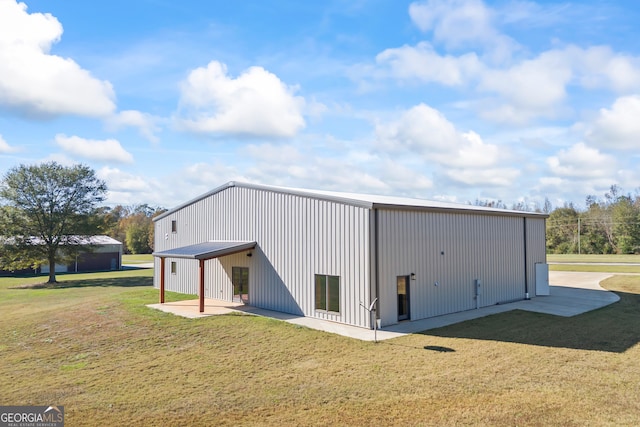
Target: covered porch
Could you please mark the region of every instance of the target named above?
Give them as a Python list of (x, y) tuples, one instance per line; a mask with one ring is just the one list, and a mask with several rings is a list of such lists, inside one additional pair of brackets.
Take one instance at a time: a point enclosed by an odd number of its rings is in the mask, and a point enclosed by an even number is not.
[[(205, 295), (205, 261), (208, 260), (242, 252), (249, 251), (255, 248), (257, 243), (254, 241), (209, 241), (200, 243), (176, 248), (159, 252), (154, 252), (152, 256), (160, 258), (159, 297), (159, 301), (160, 305), (165, 304), (165, 273), (166, 275), (165, 260), (168, 258), (176, 258), (197, 260), (198, 276), (198, 314), (204, 314), (207, 307)], [(210, 303), (210, 310), (220, 310), (219, 305), (216, 303)], [(242, 303), (235, 303), (227, 301), (211, 300), (221, 302), (231, 307), (233, 304), (242, 305)], [(169, 304), (183, 304), (186, 302), (183, 301)]]

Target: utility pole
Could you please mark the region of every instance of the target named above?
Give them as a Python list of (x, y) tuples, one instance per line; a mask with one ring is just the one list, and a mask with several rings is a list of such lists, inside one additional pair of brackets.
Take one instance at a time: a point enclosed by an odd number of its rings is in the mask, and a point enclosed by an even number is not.
[(578, 217), (578, 253), (580, 256), (581, 252), (580, 238), (581, 232), (581, 219), (579, 215)]

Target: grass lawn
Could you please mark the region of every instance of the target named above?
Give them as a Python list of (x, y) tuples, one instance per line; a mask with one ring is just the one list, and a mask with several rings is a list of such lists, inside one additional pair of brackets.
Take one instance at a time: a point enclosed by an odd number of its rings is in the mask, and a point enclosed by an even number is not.
[[(150, 270), (133, 270), (99, 275), (65, 275), (61, 288), (13, 289), (21, 280), (0, 278), (0, 397), (0, 405), (64, 405), (68, 426), (97, 425), (407, 425), (616, 425), (640, 426), (640, 276), (619, 276), (607, 280), (603, 285), (619, 293), (621, 302), (571, 319), (518, 311), (492, 316), (379, 343), (363, 342), (270, 319), (244, 315), (228, 315), (189, 320), (144, 307), (157, 301), (157, 291), (151, 288)], [(168, 293), (168, 299), (186, 297)]]
[(547, 254), (547, 262), (559, 262), (582, 263), (636, 263), (640, 264), (640, 255), (594, 255), (590, 254), (586, 255), (570, 254)]
[[(623, 273), (640, 273), (640, 255), (588, 255), (566, 254), (547, 254), (547, 261), (553, 263), (561, 263), (559, 264), (550, 264), (548, 268), (552, 271), (571, 271), (594, 272)], [(607, 263), (626, 264), (624, 265), (607, 265)]]
[(153, 256), (150, 254), (123, 254), (122, 259), (122, 263), (125, 264), (133, 264), (148, 263), (153, 262)]

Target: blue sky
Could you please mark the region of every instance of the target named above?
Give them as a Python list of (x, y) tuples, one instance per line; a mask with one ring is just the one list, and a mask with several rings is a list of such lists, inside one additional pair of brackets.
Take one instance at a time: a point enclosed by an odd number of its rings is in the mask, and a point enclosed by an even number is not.
[(635, 1), (556, 2), (455, 0), (245, 1), (144, 0), (97, 2), (0, 0), (0, 173), (15, 166), (53, 160), (64, 164), (85, 163), (108, 183), (110, 204), (149, 204), (168, 208), (232, 180), (272, 185), (413, 197), (467, 203), (479, 199), (536, 205), (548, 198), (555, 207), (569, 201), (582, 205), (587, 194), (603, 195), (613, 183), (632, 193), (640, 186), (639, 156), (640, 128), (640, 46), (637, 42), (640, 7)]

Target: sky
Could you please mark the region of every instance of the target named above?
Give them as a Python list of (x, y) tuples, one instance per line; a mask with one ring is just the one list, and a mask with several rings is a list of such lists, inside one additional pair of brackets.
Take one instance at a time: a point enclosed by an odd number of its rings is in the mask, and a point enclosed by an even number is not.
[(463, 203), (500, 200), (509, 206), (521, 202), (534, 209), (548, 199), (555, 208), (569, 202), (583, 207), (586, 195), (602, 195), (614, 184), (633, 194), (640, 186), (640, 26), (640, 3), (633, 1), (589, 1), (375, 0), (277, 1), (113, 0), (106, 2), (70, 0), (0, 0), (0, 172), (3, 176), (14, 166), (54, 161), (65, 165), (88, 164), (109, 187), (107, 205), (143, 205), (170, 208), (230, 181), (302, 188), (400, 196)]

